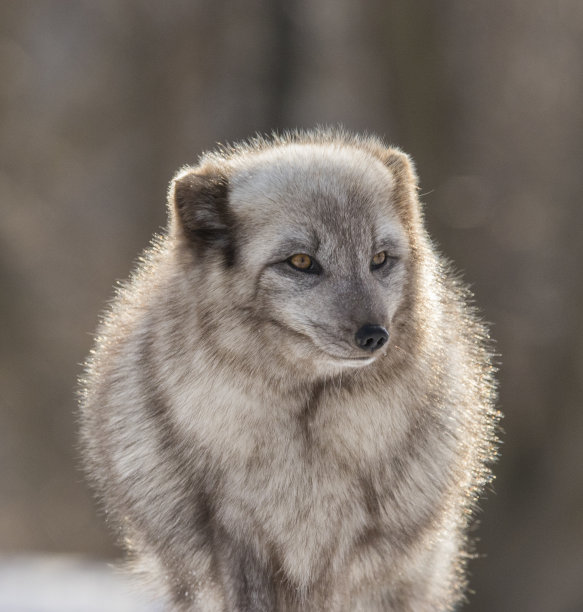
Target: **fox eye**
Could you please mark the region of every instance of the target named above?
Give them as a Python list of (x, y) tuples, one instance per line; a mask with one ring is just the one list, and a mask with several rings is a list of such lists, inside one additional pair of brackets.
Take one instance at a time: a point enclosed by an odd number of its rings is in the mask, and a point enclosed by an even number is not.
[(381, 251), (374, 255), (371, 261), (371, 269), (377, 269), (381, 267), (386, 263), (388, 258), (386, 253), (385, 251)]
[(304, 272), (315, 271), (315, 263), (313, 259), (307, 254), (303, 253), (293, 254), (287, 261), (291, 267)]

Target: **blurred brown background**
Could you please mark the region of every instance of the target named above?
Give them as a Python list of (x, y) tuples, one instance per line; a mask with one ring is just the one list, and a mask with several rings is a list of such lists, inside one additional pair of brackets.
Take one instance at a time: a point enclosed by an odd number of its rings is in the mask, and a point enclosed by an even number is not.
[(99, 557), (116, 554), (78, 471), (75, 444), (75, 379), (92, 342), (91, 334), (115, 279), (125, 278), (137, 253), (163, 224), (166, 184), (179, 165), (195, 161), (202, 149), (264, 131), (342, 122), (349, 129), (374, 131), (409, 152), (417, 161), (430, 231), (472, 285), (501, 352), (501, 407), (505, 413), (502, 458), (496, 468), (495, 493), (488, 494), (478, 533), (481, 558), (471, 564), (474, 594), (466, 609), (474, 611), (583, 611), (583, 240), (583, 3), (579, 0), (372, 1), (322, 0), (76, 1), (0, 2), (0, 553), (76, 552)]

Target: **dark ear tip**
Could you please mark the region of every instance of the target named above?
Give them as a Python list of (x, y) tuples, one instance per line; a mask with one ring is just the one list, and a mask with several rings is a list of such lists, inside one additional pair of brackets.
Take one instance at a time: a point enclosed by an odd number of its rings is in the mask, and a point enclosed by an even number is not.
[(196, 198), (197, 194), (219, 191), (227, 184), (225, 177), (203, 173), (193, 169), (190, 171), (180, 173), (172, 180), (171, 187), (171, 195), (174, 199), (189, 200), (191, 196)]
[(234, 258), (229, 253), (233, 251), (231, 234), (234, 220), (228, 204), (229, 195), (228, 193), (229, 185), (227, 176), (215, 169), (185, 168), (172, 181), (169, 194), (169, 203), (177, 231), (201, 254), (208, 249), (219, 249), (224, 251), (226, 259), (230, 261)]
[(213, 204), (218, 205), (227, 199), (228, 189), (228, 180), (224, 175), (217, 173), (210, 173), (194, 169), (187, 168), (175, 176), (171, 183), (169, 193), (169, 202), (174, 205), (180, 217), (186, 209), (207, 208)]

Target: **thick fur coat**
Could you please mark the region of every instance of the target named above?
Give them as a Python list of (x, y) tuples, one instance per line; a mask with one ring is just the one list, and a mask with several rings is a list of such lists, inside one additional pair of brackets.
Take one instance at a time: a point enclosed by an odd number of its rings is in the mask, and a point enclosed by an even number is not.
[[(210, 612), (251, 611), (428, 612), (453, 609), (463, 596), (468, 548), (466, 532), (479, 494), (490, 478), (497, 416), (487, 331), (475, 315), (468, 292), (434, 248), (424, 229), (415, 173), (408, 156), (374, 138), (353, 136), (339, 131), (315, 131), (252, 141), (204, 155), (196, 166), (184, 168), (170, 184), (168, 230), (147, 250), (131, 280), (121, 288), (103, 319), (82, 385), (81, 432), (87, 471), (113, 525), (138, 566), (153, 576), (173, 610)], [(378, 345), (357, 335), (363, 330), (381, 330)]]

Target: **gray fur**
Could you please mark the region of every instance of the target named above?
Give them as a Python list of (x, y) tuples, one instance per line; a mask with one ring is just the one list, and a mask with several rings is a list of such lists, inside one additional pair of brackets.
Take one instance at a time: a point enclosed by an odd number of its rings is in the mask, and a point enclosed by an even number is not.
[[(482, 488), (489, 481), (495, 441), (494, 389), (487, 332), (468, 304), (469, 293), (435, 251), (424, 229), (414, 171), (408, 156), (374, 138), (353, 136), (339, 131), (316, 131), (256, 140), (205, 155), (196, 167), (185, 167), (174, 180), (169, 191), (169, 224), (165, 235), (156, 239), (105, 315), (84, 377), (81, 404), (82, 440), (88, 473), (120, 537), (143, 571), (153, 574), (176, 611), (451, 611), (464, 594), (468, 522)], [(365, 323), (383, 325), (391, 338), (378, 352), (365, 354), (353, 343), (356, 330)], [(285, 261), (295, 253), (308, 253), (320, 263), (321, 274), (298, 272)], [(378, 271), (370, 268), (371, 257), (383, 250), (395, 258)]]

